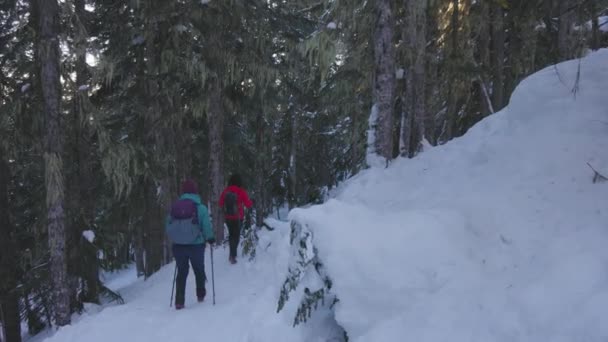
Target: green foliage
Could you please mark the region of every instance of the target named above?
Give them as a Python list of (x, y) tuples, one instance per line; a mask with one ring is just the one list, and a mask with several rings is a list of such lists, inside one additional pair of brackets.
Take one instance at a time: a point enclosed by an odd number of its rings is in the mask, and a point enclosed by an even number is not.
[(304, 293), (304, 298), (301, 303), (296, 313), (293, 325), (294, 327), (301, 323), (305, 323), (311, 316), (313, 311), (317, 309), (319, 305), (319, 303), (324, 304), (325, 296), (325, 289), (322, 288), (311, 293), (311, 291), (307, 288), (305, 288)]
[(250, 225), (244, 224), (244, 232), (242, 242), (242, 255), (247, 256), (250, 261), (254, 260), (256, 256), (257, 248), (259, 239), (258, 232), (260, 228), (255, 225)]
[(320, 280), (323, 286), (312, 290), (308, 287), (304, 288), (302, 297), (294, 318), (293, 326), (306, 322), (311, 316), (314, 311), (325, 304), (329, 296), (332, 308), (338, 301), (337, 297), (331, 292), (332, 282), (318, 256), (317, 250), (313, 243), (313, 234), (306, 226), (296, 221), (291, 221), (291, 230), (290, 241), (292, 248), (292, 255), (289, 266), (288, 273), (281, 290), (278, 303), (277, 312), (283, 310), (290, 297), (290, 293), (295, 291), (299, 287), (301, 282), (307, 274), (314, 273)]

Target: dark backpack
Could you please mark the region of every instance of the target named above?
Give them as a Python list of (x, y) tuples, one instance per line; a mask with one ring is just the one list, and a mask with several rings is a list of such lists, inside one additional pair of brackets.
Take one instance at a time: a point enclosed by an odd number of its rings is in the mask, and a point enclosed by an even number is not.
[(166, 234), (173, 243), (178, 244), (192, 244), (196, 241), (202, 238), (202, 232), (199, 225), (197, 204), (194, 201), (186, 199), (180, 199), (173, 203), (171, 209), (169, 221), (166, 227)]
[(224, 214), (227, 216), (236, 216), (240, 213), (238, 213), (237, 198), (237, 194), (231, 191), (227, 191), (224, 196)]

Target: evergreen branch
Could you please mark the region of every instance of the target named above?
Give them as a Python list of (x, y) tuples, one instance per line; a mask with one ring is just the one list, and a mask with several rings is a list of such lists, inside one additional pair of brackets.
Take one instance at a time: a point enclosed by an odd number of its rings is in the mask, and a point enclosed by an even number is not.
[(112, 302), (116, 302), (121, 305), (124, 304), (124, 300), (122, 296), (118, 293), (110, 289), (106, 286), (100, 281), (99, 281), (98, 285), (100, 289), (100, 291), (102, 295), (106, 295), (110, 299), (110, 303)]
[(594, 172), (593, 182), (594, 184), (597, 183), (608, 181), (608, 178), (603, 175), (596, 170), (588, 161), (587, 164)]

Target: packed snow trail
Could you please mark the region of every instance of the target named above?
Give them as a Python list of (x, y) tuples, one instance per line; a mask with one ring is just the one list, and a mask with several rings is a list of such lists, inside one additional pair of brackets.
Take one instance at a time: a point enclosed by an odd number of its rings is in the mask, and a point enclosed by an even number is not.
[[(177, 311), (169, 305), (174, 269), (174, 263), (164, 267), (146, 281), (141, 280), (121, 291), (125, 301), (125, 305), (115, 305), (104, 308), (99, 312), (81, 315), (71, 326), (63, 327), (44, 342), (98, 342), (119, 341), (140, 342), (227, 341), (244, 342), (269, 341), (327, 341), (332, 334), (336, 334), (330, 313), (311, 321), (311, 325), (292, 327), (293, 312), (276, 314), (279, 289), (286, 271), (289, 248), (289, 226), (283, 222), (275, 221), (271, 224), (276, 228), (273, 232), (261, 231), (257, 259), (251, 263), (242, 257), (235, 266), (228, 263), (228, 249), (222, 247), (214, 250), (216, 299), (216, 306), (212, 305), (211, 269), (208, 247), (205, 256), (207, 278), (207, 295), (203, 303), (196, 303), (194, 276), (190, 269), (186, 291), (186, 309)], [(326, 336), (319, 340), (314, 336)]]

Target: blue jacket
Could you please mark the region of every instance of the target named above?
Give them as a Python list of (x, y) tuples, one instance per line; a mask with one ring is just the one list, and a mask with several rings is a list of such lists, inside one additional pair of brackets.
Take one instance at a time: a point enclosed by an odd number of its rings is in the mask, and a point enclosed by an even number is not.
[[(199, 223), (202, 233), (202, 238), (198, 239), (191, 244), (195, 245), (200, 244), (204, 244), (206, 241), (215, 240), (215, 236), (213, 230), (211, 226), (210, 219), (207, 207), (203, 205), (201, 199), (199, 195), (188, 193), (186, 193), (180, 196), (180, 200), (183, 199), (187, 199), (193, 201), (197, 206), (198, 210), (197, 214)], [(168, 216), (166, 222), (168, 224), (171, 216)]]

